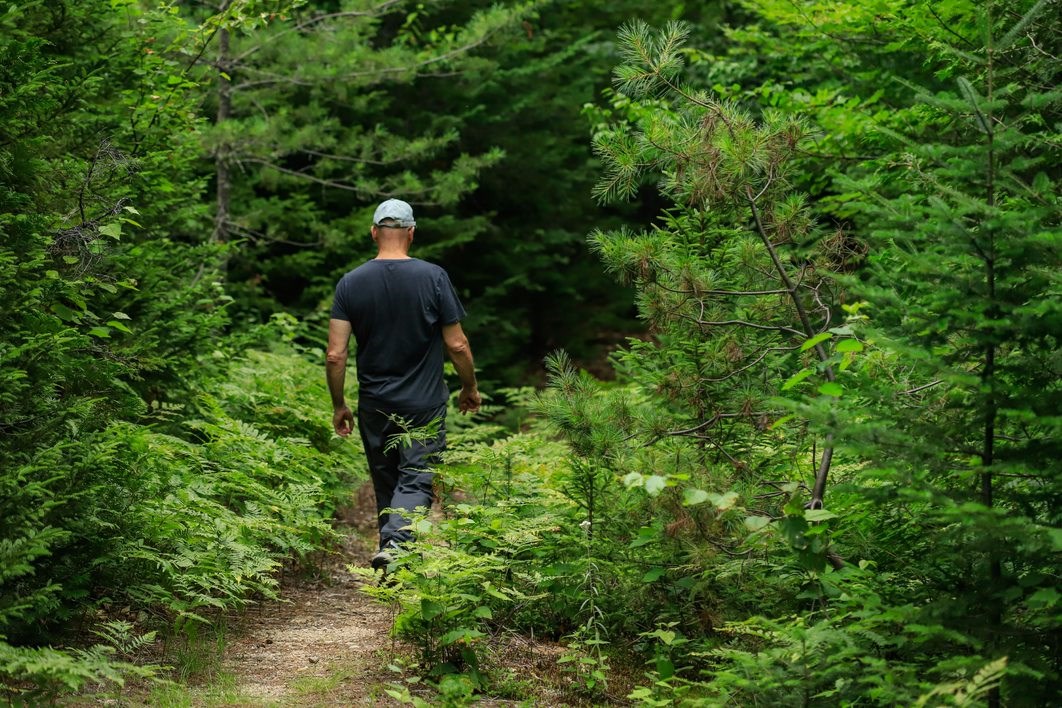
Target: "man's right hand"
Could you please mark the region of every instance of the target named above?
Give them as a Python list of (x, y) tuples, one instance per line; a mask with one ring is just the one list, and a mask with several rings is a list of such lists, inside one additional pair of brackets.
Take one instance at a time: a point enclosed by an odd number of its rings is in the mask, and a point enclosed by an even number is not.
[(333, 424), (335, 432), (341, 437), (348, 437), (352, 431), (354, 421), (353, 414), (349, 408), (345, 405), (334, 410), (333, 419)]
[(458, 405), (459, 409), (462, 414), (469, 413), (474, 413), (478, 411), (482, 402), (481, 396), (476, 387), (462, 387), (458, 400)]

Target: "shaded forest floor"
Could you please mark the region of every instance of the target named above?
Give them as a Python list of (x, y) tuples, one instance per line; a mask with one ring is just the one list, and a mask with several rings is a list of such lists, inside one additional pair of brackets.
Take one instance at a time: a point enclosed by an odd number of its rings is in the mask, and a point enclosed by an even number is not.
[(392, 619), (390, 611), (359, 590), (364, 581), (345, 570), (348, 564), (365, 565), (376, 547), (372, 539), (375, 506), (369, 484), (359, 490), (355, 505), (344, 511), (341, 528), (342, 542), (338, 553), (327, 555), (315, 576), (295, 579), (284, 586), (281, 603), (269, 603), (247, 613), (230, 630), (221, 664), (221, 675), (231, 677), (231, 687), (241, 699), (253, 704), (306, 705), (378, 705), (389, 701), (382, 687), (397, 676), (387, 668), (397, 651), (405, 652), (389, 635)]
[[(394, 639), (390, 634), (393, 618), (391, 609), (375, 601), (361, 590), (365, 580), (349, 572), (347, 566), (366, 566), (375, 548), (375, 505), (369, 483), (358, 490), (353, 507), (343, 510), (338, 527), (343, 540), (337, 552), (324, 556), (312, 574), (288, 575), (282, 584), (280, 601), (267, 602), (219, 622), (217, 628), (188, 642), (171, 642), (158, 662), (174, 667), (170, 677), (175, 683), (162, 687), (130, 686), (119, 696), (81, 695), (70, 704), (177, 706), (313, 706), (404, 705), (385, 692), (404, 683), (412, 694), (434, 705), (445, 702), (434, 691), (421, 683), (409, 684), (405, 680), (416, 675), (414, 649)], [(495, 695), (478, 698), (477, 706), (525, 705), (550, 706), (586, 704), (572, 690), (556, 665), (563, 648), (555, 643), (515, 636), (497, 641), (489, 670)]]

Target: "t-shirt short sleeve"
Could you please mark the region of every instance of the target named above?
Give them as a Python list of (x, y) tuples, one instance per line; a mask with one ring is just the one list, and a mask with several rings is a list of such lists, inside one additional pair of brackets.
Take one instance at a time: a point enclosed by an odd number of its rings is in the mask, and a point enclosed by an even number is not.
[(440, 279), (438, 283), (439, 307), (440, 322), (445, 325), (454, 324), (464, 318), (466, 313), (454, 288), (447, 274), (442, 270)]
[(345, 277), (337, 285), (331, 310), (331, 318), (346, 321), (350, 321), (351, 319), (348, 313), (346, 298)]

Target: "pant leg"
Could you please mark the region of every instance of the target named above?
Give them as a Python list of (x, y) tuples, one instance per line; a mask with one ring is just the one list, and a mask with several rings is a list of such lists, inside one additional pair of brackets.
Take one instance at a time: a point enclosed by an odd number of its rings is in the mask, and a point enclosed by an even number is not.
[(398, 450), (384, 451), (390, 432), (391, 423), (386, 416), (380, 412), (359, 408), (357, 419), (360, 433), (376, 500), (378, 526), (381, 533), (380, 547), (383, 547), (382, 531), (386, 521), (383, 510), (391, 506), (391, 502), (398, 479)]
[[(382, 452), (392, 436), (403, 433), (405, 429), (386, 414), (378, 411), (359, 411), (359, 423), (377, 498), (378, 512), (390, 508), (412, 511), (418, 507), (430, 508), (433, 500), (433, 475), (431, 470), (445, 446), (445, 423), (446, 405), (398, 417), (408, 426), (420, 428), (439, 418), (438, 432), (429, 439), (415, 440), (410, 446), (400, 446), (387, 452)], [(409, 520), (399, 513), (380, 514), (380, 546), (400, 545), (410, 539)]]

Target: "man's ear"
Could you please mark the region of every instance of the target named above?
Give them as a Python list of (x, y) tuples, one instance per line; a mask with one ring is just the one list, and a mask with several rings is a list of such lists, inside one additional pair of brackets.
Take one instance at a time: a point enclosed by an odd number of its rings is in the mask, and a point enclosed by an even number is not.
[(378, 230), (376, 225), (371, 226), (371, 236), (374, 242), (378, 242)]
[(412, 244), (414, 237), (415, 231), (415, 227), (410, 227), (409, 232), (409, 243)]

